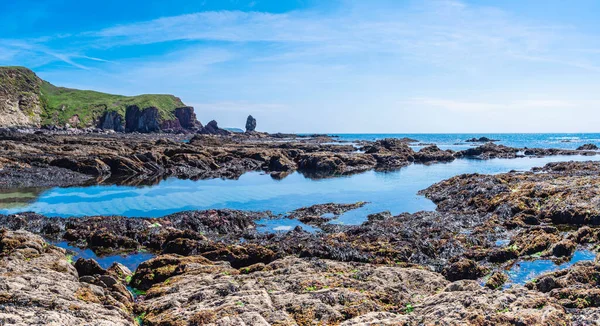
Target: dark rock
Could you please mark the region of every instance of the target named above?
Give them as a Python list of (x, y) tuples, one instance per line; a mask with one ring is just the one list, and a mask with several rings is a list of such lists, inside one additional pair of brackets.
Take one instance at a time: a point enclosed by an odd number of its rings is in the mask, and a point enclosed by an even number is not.
[(251, 132), (255, 131), (257, 122), (256, 123), (256, 119), (253, 118), (252, 115), (249, 115), (246, 122), (246, 132)]
[(103, 275), (107, 273), (107, 271), (101, 267), (94, 259), (88, 259), (80, 258), (75, 262), (75, 267), (80, 277), (87, 276), (99, 275)]
[(123, 118), (118, 112), (114, 111), (106, 111), (100, 119), (98, 126), (98, 128), (105, 130), (113, 130), (119, 132), (125, 131), (123, 124)]
[(218, 127), (218, 123), (214, 120), (212, 120), (205, 126), (198, 131), (199, 134), (208, 135), (218, 135), (227, 136), (232, 134), (232, 132), (222, 129)]
[(474, 280), (484, 275), (484, 269), (477, 265), (475, 261), (467, 259), (462, 259), (457, 262), (452, 264), (444, 269), (443, 274), (448, 280), (452, 281), (456, 281), (465, 279), (469, 279)]
[(576, 244), (569, 240), (564, 240), (560, 242), (555, 244), (552, 249), (552, 254), (557, 257), (567, 257), (571, 256), (574, 252), (576, 248)]
[(585, 144), (577, 148), (577, 150), (597, 150), (599, 149), (597, 145), (591, 143), (589, 144)]
[(180, 108), (176, 108), (174, 113), (182, 128), (189, 130), (195, 130), (203, 127), (201, 123), (198, 121), (193, 107), (184, 107)]
[(491, 139), (486, 137), (482, 137), (478, 138), (472, 138), (464, 141), (467, 142), (496, 142), (500, 140)]
[(125, 128), (125, 132), (138, 132), (142, 133), (159, 132), (160, 130), (160, 119), (158, 109), (153, 107), (147, 108), (142, 110), (137, 106), (134, 105), (127, 107), (126, 112), (125, 121), (126, 119)]

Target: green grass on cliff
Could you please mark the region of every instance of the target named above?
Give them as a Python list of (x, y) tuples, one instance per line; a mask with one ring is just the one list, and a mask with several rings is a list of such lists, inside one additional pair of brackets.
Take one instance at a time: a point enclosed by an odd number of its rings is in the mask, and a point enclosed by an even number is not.
[(37, 92), (43, 105), (42, 124), (54, 124), (63, 125), (76, 114), (81, 122), (80, 127), (93, 125), (105, 111), (118, 111), (124, 118), (127, 105), (136, 105), (142, 109), (150, 107), (155, 107), (159, 109), (160, 117), (164, 120), (174, 119), (173, 109), (186, 106), (180, 99), (172, 95), (152, 94), (133, 96), (126, 96), (109, 94), (87, 90), (81, 90), (58, 87), (40, 79), (29, 69), (22, 67), (0, 67), (0, 87), (7, 84), (13, 92)]

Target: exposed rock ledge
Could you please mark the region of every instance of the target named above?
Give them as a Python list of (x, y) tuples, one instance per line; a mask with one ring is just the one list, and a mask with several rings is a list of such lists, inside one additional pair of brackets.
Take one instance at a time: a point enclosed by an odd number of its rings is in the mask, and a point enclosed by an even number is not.
[(117, 300), (110, 291), (101, 286), (80, 282), (77, 271), (68, 260), (65, 250), (46, 244), (42, 238), (25, 231), (12, 231), (0, 230), (0, 239), (1, 259), (0, 266), (0, 325), (98, 325), (102, 326), (127, 325), (136, 325), (125, 305)]

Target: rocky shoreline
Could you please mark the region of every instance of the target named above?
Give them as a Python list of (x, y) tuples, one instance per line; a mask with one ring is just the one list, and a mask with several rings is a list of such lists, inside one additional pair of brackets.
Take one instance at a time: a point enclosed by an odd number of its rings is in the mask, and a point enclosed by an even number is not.
[(248, 171), (263, 171), (279, 179), (295, 171), (316, 179), (364, 172), (370, 170), (387, 171), (401, 168), (411, 164), (431, 164), (451, 161), (461, 158), (485, 159), (500, 158), (535, 157), (557, 155), (597, 155), (597, 151), (586, 148), (579, 150), (538, 149), (520, 149), (489, 143), (462, 151), (442, 150), (433, 144), (414, 152), (408, 140), (386, 139), (370, 142), (361, 142), (358, 148), (349, 143), (335, 142), (328, 136), (316, 135), (311, 137), (253, 132), (224, 135), (199, 135), (191, 136), (164, 134), (99, 134), (95, 133), (80, 135), (45, 133), (28, 133), (0, 130), (0, 188), (67, 186), (95, 184), (145, 185), (154, 184), (170, 177), (193, 180), (215, 178), (235, 179)]
[[(33, 213), (0, 216), (0, 323), (15, 325), (50, 324), (93, 325), (585, 325), (596, 323), (600, 314), (600, 261), (579, 262), (564, 270), (548, 273), (518, 285), (511, 280), (510, 269), (524, 262), (545, 259), (559, 263), (569, 261), (579, 249), (596, 251), (600, 240), (600, 162), (551, 163), (528, 172), (512, 172), (494, 175), (466, 174), (434, 184), (420, 193), (435, 202), (438, 210), (394, 215), (386, 211), (369, 215), (362, 225), (329, 224), (334, 217), (360, 207), (365, 203), (332, 203), (300, 208), (285, 215), (319, 229), (313, 233), (298, 227), (288, 232), (259, 233), (260, 220), (282, 218), (270, 212), (229, 210), (186, 211), (159, 218), (111, 216), (94, 216), (78, 218), (49, 217)], [(436, 164), (465, 158), (478, 159), (532, 157), (551, 155), (597, 155), (593, 147), (587, 145), (579, 150), (520, 149), (489, 143), (458, 152), (438, 149), (434, 144), (415, 152), (407, 140), (387, 139), (357, 144), (338, 142), (327, 136), (299, 137), (252, 132), (225, 135), (89, 134), (21, 133), (5, 131), (0, 132), (0, 188), (88, 185), (100, 183), (138, 185), (155, 183), (169, 177), (188, 179), (236, 178), (248, 171), (262, 171), (278, 179), (296, 171), (312, 178), (325, 178), (373, 170), (388, 171), (412, 164)], [(155, 255), (132, 271), (117, 263), (106, 269), (90, 258), (72, 261), (73, 254), (51, 244), (65, 240), (72, 246), (93, 250), (98, 256), (147, 252)]]

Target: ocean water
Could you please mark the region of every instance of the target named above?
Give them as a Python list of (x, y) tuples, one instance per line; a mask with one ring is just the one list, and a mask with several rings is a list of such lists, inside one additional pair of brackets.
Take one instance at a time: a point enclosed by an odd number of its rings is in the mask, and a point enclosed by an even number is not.
[[(442, 149), (463, 150), (473, 146), (477, 146), (481, 143), (468, 143), (464, 140), (483, 137), (498, 140), (497, 144), (521, 148), (525, 147), (532, 148), (550, 148), (575, 149), (583, 144), (592, 143), (600, 146), (600, 133), (561, 134), (551, 133), (539, 134), (525, 133), (519, 134), (331, 134), (339, 137), (338, 140), (354, 142), (364, 140), (372, 141), (385, 138), (411, 138), (416, 140), (420, 143), (435, 144)], [(416, 146), (417, 149), (421, 146)]]

